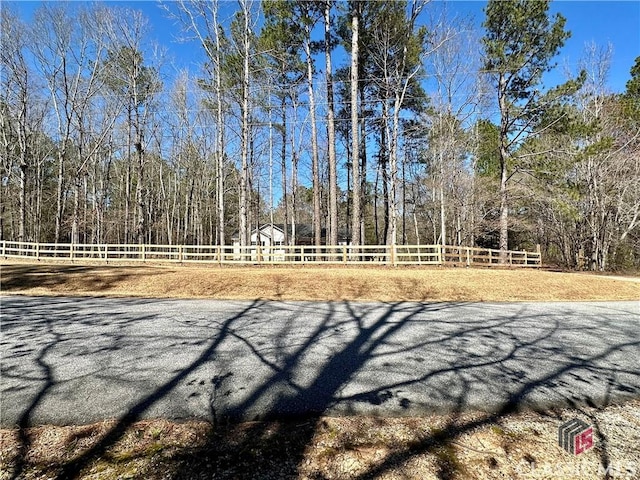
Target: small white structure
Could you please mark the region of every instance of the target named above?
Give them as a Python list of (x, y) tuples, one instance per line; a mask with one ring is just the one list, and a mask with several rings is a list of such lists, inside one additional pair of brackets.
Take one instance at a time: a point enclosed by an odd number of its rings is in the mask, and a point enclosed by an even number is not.
[[(239, 232), (235, 232), (232, 236), (234, 260), (241, 260), (255, 262), (282, 262), (303, 257), (302, 252), (304, 246), (310, 246), (314, 245), (313, 227), (308, 224), (296, 224), (294, 236), (292, 225), (287, 225), (287, 231), (290, 248), (285, 246), (285, 226), (281, 224), (264, 224), (252, 230), (250, 238), (250, 246), (241, 249)], [(342, 231), (338, 238), (338, 245), (350, 245), (347, 236)], [(321, 244), (324, 245), (326, 241), (326, 229), (323, 228), (321, 234)]]
[[(284, 245), (284, 232), (282, 226), (269, 224), (264, 224), (258, 229), (254, 229), (251, 234), (250, 241), (251, 248), (249, 252), (251, 261), (257, 261), (259, 254), (262, 261), (274, 261), (281, 262), (285, 260), (285, 249), (276, 247)], [(242, 257), (239, 236), (237, 233), (232, 236), (233, 244), (234, 259), (239, 259)]]

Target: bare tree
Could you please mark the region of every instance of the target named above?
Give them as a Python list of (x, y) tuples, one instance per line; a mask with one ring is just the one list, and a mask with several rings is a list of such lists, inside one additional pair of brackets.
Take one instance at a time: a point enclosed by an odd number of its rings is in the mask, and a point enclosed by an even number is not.
[(325, 34), (324, 38), (326, 87), (327, 103), (327, 130), (329, 173), (329, 226), (328, 230), (327, 243), (333, 245), (337, 245), (338, 241), (338, 218), (337, 167), (335, 137), (335, 118), (334, 105), (332, 61), (331, 54), (331, 14), (332, 0), (325, 0), (324, 11), (324, 24)]
[(15, 172), (14, 164), (16, 164), (19, 188), (18, 201), (18, 225), (17, 240), (27, 241), (26, 223), (28, 179), (29, 170), (34, 167), (36, 152), (33, 143), (42, 129), (42, 114), (38, 110), (38, 98), (36, 80), (26, 58), (29, 40), (25, 34), (27, 27), (7, 5), (0, 10), (1, 19), (0, 46), (0, 64), (3, 73), (0, 77), (2, 92), (0, 99), (0, 134), (2, 138), (3, 154), (3, 163), (8, 180), (12, 182)]
[(218, 229), (217, 236), (219, 245), (225, 245), (225, 187), (225, 167), (226, 145), (225, 125), (226, 109), (223, 81), (223, 41), (219, 16), (219, 1), (192, 1), (178, 0), (178, 12), (172, 12), (168, 10), (171, 15), (181, 21), (188, 34), (193, 34), (204, 50), (208, 59), (207, 72), (213, 92), (213, 102), (215, 114), (216, 186), (216, 208)]
[(136, 238), (138, 243), (143, 243), (148, 233), (146, 186), (146, 159), (148, 138), (152, 115), (154, 98), (161, 89), (161, 85), (157, 69), (145, 64), (143, 47), (147, 34), (147, 21), (139, 11), (129, 11), (122, 15), (113, 16), (111, 23), (111, 46), (105, 64), (108, 74), (107, 83), (115, 94), (125, 102), (126, 114), (128, 156), (135, 154), (136, 188), (135, 192), (136, 206)]
[[(474, 60), (479, 61), (479, 55), (475, 47), (477, 40), (474, 36), (471, 22), (463, 19), (454, 19), (446, 21), (439, 21), (433, 31), (432, 42), (438, 46), (429, 57), (436, 88), (431, 103), (434, 107), (431, 136), (433, 169), (432, 174), (437, 184), (440, 218), (440, 243), (444, 244), (448, 242), (460, 244), (462, 240), (462, 216), (472, 211), (469, 173), (464, 165), (470, 145), (471, 138), (467, 133), (470, 121), (478, 114), (481, 101), (479, 86), (480, 77), (474, 71)], [(447, 236), (448, 224), (455, 235)], [(453, 213), (457, 218), (447, 219), (449, 213)], [(457, 198), (458, 204), (448, 204)]]
[(239, 238), (241, 246), (246, 246), (249, 242), (249, 226), (248, 222), (249, 214), (249, 186), (250, 164), (250, 120), (251, 112), (250, 91), (252, 44), (253, 34), (252, 30), (253, 4), (252, 0), (239, 0), (240, 9), (236, 18), (239, 26), (238, 39), (238, 53), (242, 61), (241, 74), (241, 90), (240, 113), (241, 118), (240, 149), (241, 163), (240, 167), (239, 224)]
[(316, 121), (316, 108), (314, 88), (314, 71), (311, 44), (312, 40), (311, 35), (311, 31), (317, 19), (316, 16), (318, 12), (315, 8), (315, 4), (310, 2), (304, 4), (306, 7), (302, 15), (305, 34), (303, 48), (305, 53), (308, 97), (309, 99), (309, 110), (311, 129), (311, 142), (313, 197), (313, 226), (315, 246), (321, 245), (321, 225), (320, 202), (320, 180), (318, 160), (318, 137)]
[(358, 95), (359, 67), (359, 26), (361, 3), (356, 0), (350, 1), (351, 29), (351, 68), (350, 72), (351, 92), (350, 100), (351, 106), (351, 140), (352, 186), (352, 196), (351, 241), (352, 245), (360, 245), (362, 237), (361, 224), (361, 201), (359, 156), (360, 152), (359, 137), (359, 123), (358, 119), (359, 109)]
[(76, 16), (72, 16), (64, 5), (43, 4), (36, 12), (33, 23), (31, 43), (38, 70), (46, 80), (54, 112), (56, 127), (58, 165), (56, 222), (54, 239), (57, 243), (61, 238), (66, 185), (65, 170), (71, 160), (75, 160), (70, 175), (70, 184), (73, 194), (71, 242), (79, 242), (79, 210), (81, 177), (91, 153), (85, 149), (87, 137), (84, 126), (91, 107), (91, 100), (97, 95), (99, 79), (100, 60), (105, 51), (103, 32), (99, 26), (102, 19), (102, 13), (96, 9), (77, 8)]
[[(377, 33), (372, 46), (373, 58), (380, 76), (377, 80), (381, 94), (382, 114), (381, 122), (384, 138), (382, 143), (384, 150), (388, 149), (388, 176), (383, 168), (383, 181), (386, 180), (386, 213), (389, 224), (385, 240), (388, 245), (395, 245), (397, 241), (398, 197), (398, 171), (401, 126), (400, 121), (400, 111), (406, 107), (405, 101), (410, 88), (415, 85), (415, 78), (423, 68), (422, 61), (427, 52), (426, 45), (426, 29), (420, 28), (416, 29), (418, 16), (426, 3), (422, 1), (412, 1), (407, 14), (404, 2), (386, 4), (378, 14)], [(385, 156), (384, 163), (386, 164), (386, 151), (380, 154)]]
[(578, 173), (585, 185), (586, 197), (584, 217), (588, 226), (589, 238), (590, 268), (594, 270), (605, 270), (609, 264), (611, 255), (619, 244), (637, 227), (640, 214), (640, 165), (639, 157), (640, 128), (624, 116), (626, 98), (616, 100), (607, 89), (607, 81), (613, 50), (611, 45), (600, 47), (593, 43), (586, 46), (586, 54), (581, 63), (582, 70), (586, 73), (586, 80), (578, 95), (583, 124), (589, 127), (586, 135), (580, 138), (580, 159)]

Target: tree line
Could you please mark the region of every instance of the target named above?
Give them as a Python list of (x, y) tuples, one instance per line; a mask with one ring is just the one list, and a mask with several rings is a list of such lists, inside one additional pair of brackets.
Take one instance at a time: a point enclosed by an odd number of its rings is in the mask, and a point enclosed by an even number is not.
[(613, 50), (608, 45), (588, 45), (580, 64), (566, 73), (566, 81), (549, 87), (545, 84), (569, 35), (564, 16), (549, 14), (549, 2), (488, 1), (481, 32), (473, 27), (473, 21), (422, 0), (358, 2), (273, 0), (228, 2), (182, 0), (164, 5), (164, 14), (174, 22), (176, 32), (165, 32), (197, 46), (204, 59), (195, 71), (171, 69), (161, 44), (152, 44), (152, 28), (142, 12), (112, 5), (43, 2), (26, 22), (16, 5), (4, 3), (1, 13), (0, 151), (2, 156), (0, 238), (21, 241), (90, 243), (229, 244), (232, 236), (248, 246), (252, 229), (266, 223), (285, 224), (285, 243), (296, 243), (296, 225), (312, 225), (313, 243), (394, 244), (435, 243), (508, 249), (532, 249), (541, 244), (545, 261), (573, 268), (638, 268), (640, 259), (640, 56), (630, 68), (631, 77), (623, 93), (611, 93), (606, 80)]

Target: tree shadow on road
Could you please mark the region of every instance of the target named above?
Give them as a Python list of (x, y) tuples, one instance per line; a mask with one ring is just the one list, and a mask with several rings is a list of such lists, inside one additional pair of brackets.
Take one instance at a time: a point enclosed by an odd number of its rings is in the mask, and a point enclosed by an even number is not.
[[(552, 306), (544, 313), (524, 304), (489, 313), (483, 304), (423, 303), (372, 304), (349, 302), (321, 304), (256, 301), (237, 305), (233, 311), (186, 318), (176, 312), (174, 326), (190, 333), (172, 338), (172, 331), (129, 331), (133, 325), (153, 325), (157, 312), (142, 316), (126, 312), (99, 320), (86, 313), (69, 320), (74, 303), (55, 309), (44, 300), (39, 306), (29, 308), (30, 326), (23, 328), (24, 318), (9, 306), (6, 335), (12, 340), (12, 356), (31, 341), (36, 352), (30, 373), (3, 367), (3, 373), (18, 378), (40, 371), (40, 387), (23, 411), (18, 426), (22, 432), (31, 422), (31, 416), (64, 381), (60, 362), (52, 362), (55, 350), (66, 341), (77, 341), (76, 350), (67, 353), (73, 363), (96, 354), (98, 350), (141, 349), (132, 365), (118, 365), (132, 375), (147, 364), (140, 345), (159, 341), (153, 355), (167, 357), (189, 351), (191, 356), (174, 371), (155, 372), (161, 377), (150, 394), (135, 398), (100, 442), (64, 465), (57, 478), (80, 478), (92, 461), (118, 442), (132, 423), (152, 415), (157, 404), (172, 396), (207, 403), (208, 419), (216, 424), (207, 443), (175, 455), (173, 468), (165, 472), (165, 478), (299, 478), (306, 449), (322, 424), (321, 415), (413, 415), (438, 411), (450, 413), (448, 425), (423, 436), (406, 448), (396, 449), (353, 479), (377, 478), (426, 453), (436, 453), (438, 478), (455, 478), (459, 468), (446, 450), (464, 433), (491, 424), (520, 409), (531, 408), (545, 411), (560, 406), (604, 405), (640, 394), (640, 372), (622, 368), (622, 357), (639, 351), (640, 332), (600, 306), (580, 325), (562, 321), (570, 312), (561, 306)], [(84, 322), (93, 336), (93, 352), (83, 352), (78, 325)], [(109, 376), (113, 365), (100, 365), (82, 374)], [(22, 460), (14, 471), (14, 479), (21, 475), (29, 439), (23, 437)], [(149, 300), (131, 300), (138, 307), (165, 311)], [(608, 461), (606, 437), (600, 439), (602, 462)], [(462, 413), (480, 409), (486, 412), (468, 421)]]

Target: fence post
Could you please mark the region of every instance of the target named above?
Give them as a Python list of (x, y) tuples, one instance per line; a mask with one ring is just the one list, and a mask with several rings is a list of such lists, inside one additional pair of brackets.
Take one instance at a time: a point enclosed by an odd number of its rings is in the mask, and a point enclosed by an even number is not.
[(537, 262), (538, 266), (540, 267), (542, 266), (541, 255), (541, 246), (540, 244), (536, 244)]
[(217, 246), (216, 247), (216, 254), (219, 265), (221, 265), (222, 261), (222, 254), (221, 249), (223, 248), (219, 245)]
[(183, 245), (179, 245), (179, 262), (182, 263), (183, 263)]
[(347, 247), (345, 244), (343, 247), (343, 253), (342, 257), (343, 264), (346, 264), (347, 262)]
[(466, 247), (466, 261), (467, 267), (470, 267), (471, 263), (470, 254), (470, 248), (468, 247)]
[(396, 244), (392, 244), (390, 247), (391, 253), (391, 262), (392, 266), (396, 267), (396, 260), (397, 248)]
[(492, 261), (492, 250), (490, 249), (488, 249), (489, 255), (489, 265), (491, 266), (493, 262)]
[(527, 251), (525, 250), (523, 250), (524, 256), (524, 265), (527, 266), (528, 266), (528, 258)]
[(443, 251), (444, 249), (442, 245), (438, 245), (438, 263), (439, 265), (443, 265), (445, 256), (444, 255), (445, 252)]
[(36, 243), (36, 258), (39, 262), (40, 254), (39, 256), (40, 250), (40, 242)]
[(6, 241), (2, 240), (2, 244), (1, 249), (2, 256), (6, 258)]
[[(509, 251), (509, 264), (510, 268), (512, 265), (512, 261), (513, 257), (512, 256), (513, 252), (511, 251)], [(525, 255), (525, 264), (526, 262), (526, 253)]]
[(74, 245), (72, 242), (70, 245), (70, 259), (73, 260), (74, 258)]
[(146, 259), (146, 255), (145, 244), (141, 244), (140, 246), (141, 252), (141, 258), (144, 263)]

